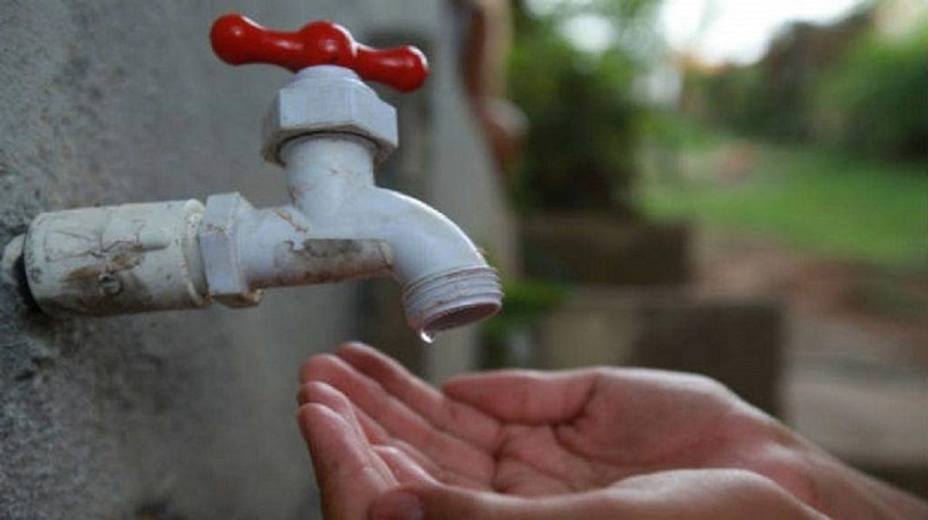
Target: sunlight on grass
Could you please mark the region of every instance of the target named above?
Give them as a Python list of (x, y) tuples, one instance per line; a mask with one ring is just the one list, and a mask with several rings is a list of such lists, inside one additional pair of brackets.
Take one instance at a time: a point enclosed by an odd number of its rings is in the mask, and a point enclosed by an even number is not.
[(682, 146), (674, 162), (676, 171), (666, 172), (650, 166), (640, 186), (643, 206), (648, 214), (659, 219), (692, 218), (710, 227), (767, 234), (809, 252), (892, 267), (928, 269), (928, 165), (896, 165), (861, 161), (824, 151), (756, 144), (732, 139), (714, 139), (711, 146)]

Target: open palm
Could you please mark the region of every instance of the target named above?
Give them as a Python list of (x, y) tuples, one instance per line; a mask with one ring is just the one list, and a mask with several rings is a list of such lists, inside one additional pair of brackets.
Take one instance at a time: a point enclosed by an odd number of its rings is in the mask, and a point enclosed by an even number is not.
[[(356, 504), (328, 504), (326, 509), (358, 507), (358, 518), (364, 517), (365, 494), (373, 496), (402, 483), (436, 482), (451, 486), (526, 497), (578, 493), (620, 485), (632, 476), (688, 468), (742, 468), (767, 477), (809, 504), (813, 498), (794, 448), (800, 441), (783, 427), (707, 378), (658, 371), (603, 368), (562, 372), (498, 371), (460, 377), (447, 382), (440, 392), (408, 372), (396, 362), (361, 344), (346, 344), (335, 355), (313, 356), (301, 369), (301, 425), (311, 447), (324, 495), (357, 497)], [(350, 494), (330, 488), (349, 484)]]

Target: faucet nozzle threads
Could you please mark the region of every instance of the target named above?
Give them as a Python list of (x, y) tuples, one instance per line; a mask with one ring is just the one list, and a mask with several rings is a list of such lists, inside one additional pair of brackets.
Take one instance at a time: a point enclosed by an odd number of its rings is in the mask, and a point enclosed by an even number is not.
[(497, 273), (492, 267), (478, 266), (450, 270), (426, 276), (407, 285), (404, 289), (402, 298), (405, 306), (407, 324), (416, 331), (431, 336), (440, 331), (473, 323), (489, 317), (497, 313), (501, 309), (503, 293)]

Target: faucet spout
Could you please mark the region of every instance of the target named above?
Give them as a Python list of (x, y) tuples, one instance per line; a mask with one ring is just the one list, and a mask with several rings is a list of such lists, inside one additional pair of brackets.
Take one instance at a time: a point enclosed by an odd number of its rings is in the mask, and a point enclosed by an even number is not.
[(446, 216), (420, 201), (397, 192), (377, 187), (373, 179), (374, 146), (368, 140), (347, 134), (310, 135), (289, 143), (281, 149), (281, 158), (286, 166), (293, 209), (304, 216), (314, 239), (334, 239), (382, 242), (389, 248), (389, 273), (403, 288), (403, 298), (408, 326), (426, 335), (478, 321), (497, 313), (501, 306), (502, 292), (497, 274), (466, 234)]

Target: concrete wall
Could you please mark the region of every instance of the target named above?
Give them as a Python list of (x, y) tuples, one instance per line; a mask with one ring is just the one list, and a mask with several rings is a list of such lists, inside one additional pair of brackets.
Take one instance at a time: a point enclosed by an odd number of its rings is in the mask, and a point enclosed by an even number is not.
[[(350, 284), (271, 291), (258, 308), (235, 311), (216, 306), (208, 310), (102, 319), (50, 320), (26, 308), (12, 285), (0, 286), (0, 518), (307, 518), (316, 514), (317, 502), (308, 461), (293, 421), (296, 370), (302, 358), (358, 335), (358, 286)], [(413, 34), (431, 43), (436, 73), (427, 92), (432, 133), (428, 163), (434, 167), (427, 195), (509, 264), (509, 222), (483, 150), (456, 90), (452, 32), (443, 29), (449, 13), (443, 2), (315, 1), (278, 0), (213, 2), (86, 0), (7, 0), (0, 4), (0, 248), (39, 212), (90, 205), (196, 197), (224, 191), (240, 191), (257, 205), (277, 204), (284, 196), (282, 175), (258, 158), (259, 118), (288, 73), (268, 67), (229, 68), (212, 56), (206, 36), (212, 19), (226, 11), (241, 11), (270, 26), (294, 29), (308, 19), (328, 17), (350, 26), (359, 37), (367, 33)], [(466, 369), (472, 332), (463, 332), (442, 343), (426, 365), (446, 373)], [(470, 193), (479, 204), (458, 201), (455, 193)]]

